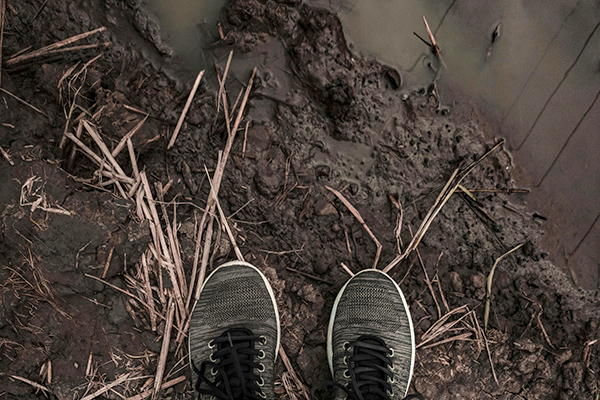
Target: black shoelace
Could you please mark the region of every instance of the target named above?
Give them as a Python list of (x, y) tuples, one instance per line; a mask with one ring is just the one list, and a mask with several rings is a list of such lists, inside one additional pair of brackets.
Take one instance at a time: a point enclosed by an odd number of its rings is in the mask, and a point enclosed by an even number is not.
[[(392, 386), (394, 376), (392, 358), (392, 350), (386, 346), (383, 341), (373, 336), (362, 336), (358, 340), (345, 344), (346, 352), (344, 356), (344, 363), (348, 366), (343, 375), (351, 380), (346, 386), (334, 381), (323, 382), (311, 390), (312, 399), (316, 399), (315, 394), (317, 390), (327, 387), (339, 388), (345, 392), (348, 400), (391, 400)], [(406, 396), (404, 400), (414, 399), (423, 400), (422, 396), (413, 394)]]
[[(192, 367), (198, 378), (195, 389), (199, 394), (198, 399), (203, 395), (208, 395), (220, 400), (262, 400), (267, 396), (261, 391), (265, 381), (253, 371), (264, 372), (264, 364), (254, 360), (264, 358), (264, 351), (255, 349), (255, 343), (262, 341), (261, 337), (255, 336), (248, 329), (235, 329), (228, 331), (211, 341), (210, 347), (214, 348), (209, 360), (202, 362), (199, 369), (192, 362)], [(204, 375), (214, 377), (212, 381)]]

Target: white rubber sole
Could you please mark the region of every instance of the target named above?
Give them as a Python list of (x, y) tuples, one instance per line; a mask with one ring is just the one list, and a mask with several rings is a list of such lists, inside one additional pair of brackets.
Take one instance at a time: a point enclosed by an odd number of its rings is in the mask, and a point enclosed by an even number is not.
[(405, 397), (408, 391), (408, 387), (412, 379), (415, 357), (415, 340), (412, 319), (408, 305), (402, 291), (398, 285), (388, 274), (376, 269), (365, 269), (354, 275), (354, 277), (350, 278), (340, 290), (334, 302), (328, 326), (327, 337), (327, 357), (332, 377), (334, 376), (333, 365), (332, 333), (333, 325), (338, 305), (342, 295), (350, 281), (355, 277), (367, 271), (376, 271), (386, 276), (394, 285), (401, 297), (408, 319), (410, 328), (412, 353), (411, 356), (411, 362), (408, 383), (404, 397)]
[[(212, 275), (222, 268), (235, 265), (241, 265), (249, 267), (255, 270), (261, 277), (265, 283), (267, 288), (273, 304), (276, 317), (277, 329), (277, 338), (275, 350), (275, 360), (277, 357), (280, 344), (281, 333), (279, 313), (274, 293), (271, 286), (266, 277), (258, 268), (251, 264), (243, 261), (232, 261), (221, 265), (218, 267), (204, 280), (200, 293), (202, 292), (206, 283), (210, 279)], [(190, 360), (190, 366), (191, 364), (191, 354), (190, 343), (188, 339), (188, 353)], [(190, 315), (192, 315), (196, 306), (197, 302), (196, 300), (195, 302)]]

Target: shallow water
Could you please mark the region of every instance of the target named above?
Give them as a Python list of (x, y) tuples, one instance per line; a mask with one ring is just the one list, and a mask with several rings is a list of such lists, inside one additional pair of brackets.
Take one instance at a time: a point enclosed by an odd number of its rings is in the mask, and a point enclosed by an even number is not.
[(145, 0), (149, 9), (160, 20), (163, 37), (175, 51), (176, 55), (191, 68), (195, 70), (207, 69), (213, 62), (210, 53), (206, 50), (207, 46), (218, 39), (218, 33), (217, 22), (227, 3), (225, 0), (212, 0), (208, 1), (190, 0)]
[[(542, 244), (554, 262), (570, 271), (574, 281), (587, 290), (599, 289), (600, 244), (600, 168), (597, 161), (600, 155), (600, 24), (600, 5), (579, 0), (558, 1), (426, 0), (308, 0), (308, 2), (337, 12), (343, 23), (347, 38), (353, 50), (397, 67), (402, 73), (406, 90), (431, 83), (440, 67), (439, 82), (441, 100), (451, 107), (458, 97), (463, 105), (473, 102), (485, 110), (489, 135), (502, 133), (514, 158), (517, 185), (532, 188), (525, 199), (532, 214), (536, 211), (548, 220), (538, 219), (545, 234)], [(224, 6), (222, 1), (150, 0), (170, 39), (171, 44), (183, 60), (195, 70), (213, 65), (203, 48), (218, 37), (216, 22)], [(427, 19), (440, 48), (447, 68), (442, 67), (426, 45), (413, 32), (428, 40), (422, 16)]]

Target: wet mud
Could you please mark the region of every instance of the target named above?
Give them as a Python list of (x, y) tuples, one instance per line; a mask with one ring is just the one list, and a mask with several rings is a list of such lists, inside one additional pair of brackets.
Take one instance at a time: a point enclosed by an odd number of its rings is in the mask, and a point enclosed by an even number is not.
[[(65, 98), (79, 88), (78, 113), (88, 114), (113, 146), (141, 120), (132, 107), (146, 111), (151, 116), (133, 139), (140, 166), (154, 182), (172, 183), (164, 200), (176, 199), (182, 261), (189, 275), (194, 254), (194, 226), (210, 190), (203, 168), (213, 169), (226, 139), (225, 121), (217, 112), (215, 72), (207, 73), (173, 149), (165, 150), (191, 86), (190, 75), (169, 54), (156, 22), (138, 2), (87, 1), (80, 4), (50, 0), (41, 10), (38, 4), (8, 1), (2, 54), (10, 56), (30, 46), (40, 47), (101, 26), (108, 28), (93, 41), (110, 42), (109, 46), (2, 69), (2, 86), (45, 114), (1, 93), (0, 147), (10, 152), (14, 166), (2, 159), (0, 270), (0, 399), (43, 397), (43, 393), (12, 375), (45, 385), (49, 399), (81, 398), (126, 372), (142, 375), (114, 388), (123, 396), (135, 396), (155, 373), (164, 323), (153, 333), (143, 305), (89, 276), (99, 277), (124, 290), (150, 238), (150, 229), (135, 217), (134, 205), (115, 193), (81, 182), (93, 172), (83, 154), (71, 159), (71, 146), (59, 148), (65, 125)], [(353, 53), (347, 46), (339, 19), (331, 11), (293, 1), (235, 0), (228, 5), (222, 20), (223, 40), (212, 48), (218, 65), (223, 69), (230, 49), (236, 54), (227, 88), (232, 105), (254, 66), (259, 70), (248, 104), (246, 148), (241, 136), (235, 140), (218, 198), (225, 214), (230, 216), (243, 257), (264, 271), (275, 290), (282, 321), (282, 344), (301, 380), (309, 385), (329, 377), (324, 348), (328, 317), (335, 295), (349, 276), (339, 267), (342, 261), (354, 272), (372, 265), (377, 249), (361, 225), (326, 186), (340, 190), (357, 209), (383, 246), (378, 268), (383, 268), (407, 245), (454, 170), (477, 159), (494, 145), (495, 128), (457, 96), (451, 107), (439, 101), (434, 87), (411, 87), (401, 83), (396, 69)], [(527, 208), (512, 179), (511, 155), (500, 149), (481, 162), (462, 184), (470, 194), (456, 191), (429, 228), (418, 249), (391, 271), (408, 299), (419, 345), (411, 389), (430, 399), (595, 399), (598, 393), (598, 294), (577, 289), (566, 275), (549, 262), (540, 245), (539, 217)], [(522, 242), (526, 244), (499, 264), (494, 276), (490, 317), (484, 340), (477, 326), (483, 324), (486, 278), (496, 258)], [(79, 62), (86, 62), (103, 53), (71, 87), (58, 85), (67, 70)], [(185, 352), (173, 348), (167, 364), (167, 376), (186, 375)], [(214, 233), (218, 246), (209, 269), (235, 257), (224, 235)], [(189, 380), (165, 391), (163, 398), (192, 398)], [(430, 328), (449, 313), (448, 322), (464, 317), (448, 331), (432, 338)], [(49, 212), (31, 205), (43, 197), (45, 207), (70, 213)], [(120, 154), (118, 162), (130, 169), (128, 158)], [(31, 177), (33, 190), (22, 191)], [(52, 364), (51, 381), (44, 365)], [(277, 382), (284, 368), (279, 360)], [(119, 397), (110, 391), (105, 398)]]

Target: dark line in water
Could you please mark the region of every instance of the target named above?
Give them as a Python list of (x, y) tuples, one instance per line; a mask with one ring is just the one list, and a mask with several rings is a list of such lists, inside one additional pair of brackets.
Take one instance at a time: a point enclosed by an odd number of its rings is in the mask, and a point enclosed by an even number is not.
[(445, 12), (442, 18), (439, 23), (434, 32), (434, 36), (435, 36), (445, 20), (445, 19), (449, 12), (452, 8), (456, 2), (458, 0), (453, 0), (453, 1)]
[(575, 60), (571, 65), (566, 71), (563, 77), (552, 93), (548, 98), (545, 103), (542, 109), (538, 114), (533, 124), (529, 130), (527, 134), (523, 140), (515, 150), (519, 150), (528, 139), (544, 111), (553, 97), (558, 91), (563, 83), (567, 78), (574, 67), (577, 63), (583, 53), (585, 49), (600, 26), (600, 22), (598, 22), (594, 29), (587, 39)]
[(590, 233), (600, 217), (600, 213), (599, 213), (583, 237), (579, 242), (575, 248), (570, 254), (569, 252), (569, 257), (575, 254), (578, 249), (580, 246), (585, 240)]
[(542, 62), (546, 56), (549, 50), (556, 39), (562, 31), (566, 23), (569, 19), (576, 11), (581, 1), (579, 1), (563, 21), (559, 29), (548, 44), (538, 62), (534, 68), (529, 75), (524, 85), (522, 85), (520, 90), (517, 96), (504, 116), (501, 125), (503, 125), (506, 119), (510, 114), (521, 96), (524, 92), (533, 76), (537, 71)]
[(595, 99), (583, 115), (568, 137), (567, 139), (549, 167), (541, 179), (534, 187), (539, 187), (543, 182), (556, 163), (559, 158), (580, 126), (588, 114), (592, 109), (595, 105), (597, 101), (600, 97), (600, 89), (596, 95)]

